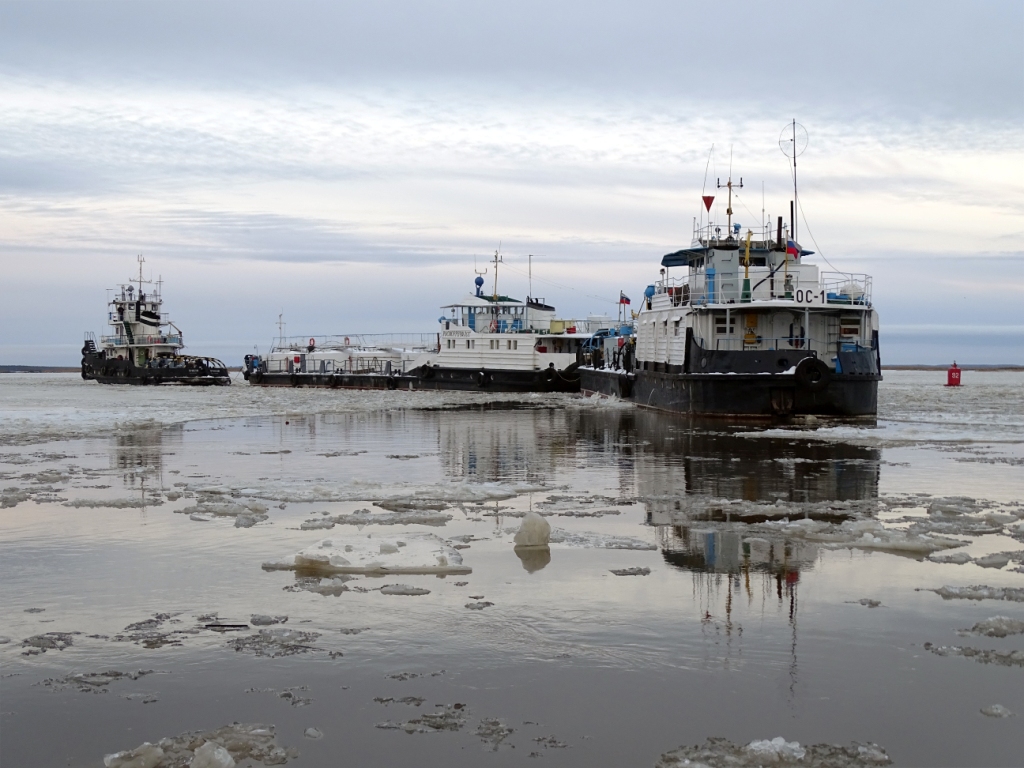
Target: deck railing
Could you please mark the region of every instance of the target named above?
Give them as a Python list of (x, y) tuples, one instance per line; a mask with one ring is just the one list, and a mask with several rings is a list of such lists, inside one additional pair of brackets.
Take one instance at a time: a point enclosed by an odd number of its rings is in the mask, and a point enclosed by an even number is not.
[(309, 347), (313, 346), (315, 350), (335, 350), (355, 348), (374, 348), (433, 349), (437, 347), (438, 335), (434, 333), (393, 333), (389, 334), (356, 334), (342, 335), (296, 336), (275, 339), (271, 346), (271, 352), (282, 352), (294, 350), (309, 351)]

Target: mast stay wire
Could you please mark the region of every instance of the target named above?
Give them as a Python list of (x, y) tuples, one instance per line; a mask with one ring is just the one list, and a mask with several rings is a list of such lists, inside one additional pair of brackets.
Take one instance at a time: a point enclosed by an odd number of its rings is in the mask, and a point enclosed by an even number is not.
[[(817, 255), (820, 255), (827, 265), (834, 271), (841, 274), (848, 274), (837, 268), (830, 262), (821, 250), (816, 241), (810, 228), (802, 207), (802, 203), (797, 196), (796, 204), (800, 218), (803, 221), (811, 240), (815, 247)], [(790, 163), (790, 171), (795, 183), (794, 169)]]

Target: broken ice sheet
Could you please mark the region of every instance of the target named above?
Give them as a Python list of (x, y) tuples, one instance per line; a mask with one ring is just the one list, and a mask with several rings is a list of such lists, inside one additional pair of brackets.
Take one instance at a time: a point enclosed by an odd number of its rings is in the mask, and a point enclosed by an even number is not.
[(437, 711), (424, 713), (418, 717), (402, 722), (385, 721), (374, 724), (376, 728), (388, 730), (402, 730), (409, 734), (418, 733), (435, 733), (443, 731), (459, 731), (465, 724), (469, 711), (464, 704), (456, 703), (451, 705), (436, 705)]
[[(269, 725), (235, 723), (212, 731), (190, 731), (173, 738), (165, 738), (155, 743), (146, 742), (133, 749), (106, 755), (104, 759), (104, 768), (180, 768), (188, 765), (194, 768), (228, 768), (244, 760), (260, 761), (265, 765), (281, 765), (298, 757), (298, 751), (293, 748), (283, 748), (276, 743), (275, 726)], [(231, 762), (219, 757), (214, 760), (222, 751), (227, 753)]]
[(735, 744), (723, 738), (709, 738), (704, 744), (691, 747), (683, 746), (662, 755), (655, 764), (656, 768), (681, 768), (685, 766), (712, 768), (760, 768), (770, 766), (781, 768), (864, 768), (888, 765), (892, 762), (883, 748), (873, 743), (854, 743), (848, 747), (826, 744), (816, 744), (803, 747), (797, 742), (787, 742), (782, 736), (769, 740), (756, 740), (744, 745)]
[(1024, 588), (1002, 587), (992, 587), (985, 585), (973, 585), (964, 587), (946, 586), (937, 589), (931, 590), (946, 600), (955, 599), (986, 600), (984, 599), (1024, 602)]
[(1017, 620), (1003, 616), (996, 616), (985, 620), (978, 622), (969, 630), (962, 630), (962, 632), (978, 634), (990, 637), (1006, 637), (1015, 634), (1024, 634), (1024, 621)]
[(448, 542), (433, 534), (412, 532), (404, 534), (371, 534), (339, 536), (323, 540), (282, 561), (263, 563), (264, 570), (294, 570), (300, 572), (331, 574), (339, 573), (386, 574), (469, 574), (473, 569), (464, 566), (461, 554)]
[(310, 644), (320, 637), (320, 633), (274, 627), (269, 629), (261, 629), (257, 634), (232, 638), (227, 644), (237, 652), (249, 652), (257, 656), (274, 658), (322, 650)]
[(960, 656), (972, 659), (980, 663), (1004, 666), (1019, 666), (1024, 667), (1024, 651), (1016, 650), (1009, 651), (989, 650), (963, 646), (937, 646), (927, 641), (922, 647), (939, 656)]
[(44, 653), (49, 650), (62, 650), (73, 645), (73, 636), (82, 634), (78, 632), (63, 633), (65, 632), (50, 632), (32, 636), (23, 640), (22, 645), (25, 649), (22, 655), (36, 655)]
[(641, 539), (631, 537), (611, 535), (591, 532), (574, 532), (561, 529), (552, 529), (550, 536), (550, 543), (582, 548), (620, 549), (625, 550), (657, 550), (657, 545)]
[(388, 595), (411, 596), (420, 596), (430, 594), (430, 590), (401, 584), (389, 584), (380, 588), (381, 594)]
[(489, 751), (497, 752), (503, 746), (510, 746), (502, 743), (516, 730), (506, 725), (502, 720), (491, 718), (486, 718), (481, 720), (474, 734), (479, 737)]
[(302, 523), (300, 528), (304, 530), (329, 529), (337, 525), (352, 525), (356, 526), (373, 525), (425, 525), (439, 527), (443, 526), (452, 519), (452, 515), (438, 511), (426, 509), (411, 509), (378, 513), (364, 509), (348, 514), (342, 514), (331, 517), (324, 517), (308, 520)]
[(123, 672), (112, 670), (92, 673), (75, 673), (59, 678), (47, 678), (40, 684), (56, 691), (72, 689), (82, 692), (95, 693), (105, 693), (109, 691), (109, 686), (113, 683), (126, 680), (137, 680), (146, 675), (154, 674), (154, 670), (139, 670), (132, 672)]

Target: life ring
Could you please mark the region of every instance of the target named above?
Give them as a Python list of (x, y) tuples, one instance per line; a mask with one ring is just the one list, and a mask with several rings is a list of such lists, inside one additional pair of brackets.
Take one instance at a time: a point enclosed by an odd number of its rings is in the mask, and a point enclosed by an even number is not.
[(350, 339), (347, 335), (345, 338), (344, 336), (344, 344), (346, 347), (350, 346)]
[(490, 322), (489, 327), (489, 332), (494, 333), (498, 331), (498, 321), (495, 319)]
[(309, 340), (309, 346), (311, 347), (315, 347), (315, 339), (311, 337)]
[(811, 392), (818, 392), (827, 388), (831, 378), (831, 371), (825, 362), (815, 357), (806, 357), (796, 367), (795, 376), (797, 384)]

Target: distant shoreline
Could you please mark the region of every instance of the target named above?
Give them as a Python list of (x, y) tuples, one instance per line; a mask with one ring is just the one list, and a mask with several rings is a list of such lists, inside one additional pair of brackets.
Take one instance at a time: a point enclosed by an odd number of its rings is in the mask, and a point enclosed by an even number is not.
[[(0, 373), (80, 373), (80, 367), (56, 366), (6, 365), (0, 365)], [(1010, 364), (963, 364), (958, 366), (961, 370), (976, 371), (1024, 371), (1024, 365)], [(946, 371), (949, 365), (907, 364), (905, 365), (883, 365), (882, 370)], [(228, 371), (237, 372), (241, 371), (241, 367), (228, 367)]]

